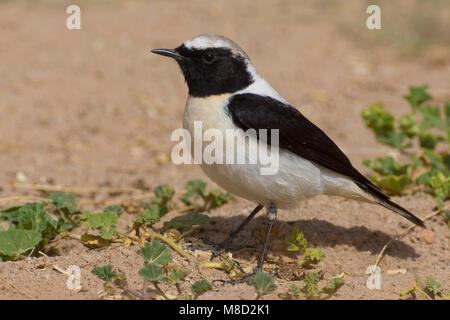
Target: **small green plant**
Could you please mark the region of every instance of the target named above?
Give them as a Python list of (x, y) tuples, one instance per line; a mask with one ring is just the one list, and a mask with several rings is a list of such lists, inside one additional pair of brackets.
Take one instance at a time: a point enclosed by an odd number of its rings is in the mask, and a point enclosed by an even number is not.
[(141, 250), (141, 254), (144, 258), (145, 262), (144, 267), (139, 270), (139, 274), (144, 277), (144, 280), (152, 283), (158, 292), (164, 297), (168, 299), (164, 292), (163, 292), (159, 286), (159, 283), (165, 280), (166, 272), (164, 268), (172, 259), (171, 253), (168, 247), (164, 244), (154, 240), (150, 242), (146, 242), (144, 246)]
[(189, 270), (183, 268), (173, 267), (172, 267), (169, 272), (166, 282), (169, 284), (174, 284), (177, 288), (178, 292), (180, 292), (179, 283), (181, 283), (190, 272)]
[(154, 188), (154, 191), (155, 197), (151, 198), (149, 202), (145, 203), (144, 204), (144, 208), (150, 208), (153, 204), (157, 204), (161, 207), (167, 208), (167, 206), (168, 202), (172, 199), (175, 193), (175, 189), (174, 188), (170, 186), (165, 184), (166, 185), (160, 185)]
[(127, 283), (125, 274), (115, 271), (113, 265), (105, 265), (101, 267), (94, 267), (90, 272), (95, 275), (100, 279), (104, 281), (103, 289), (105, 293), (115, 297), (119, 294), (123, 295), (123, 294), (127, 295), (131, 298), (134, 299), (139, 296), (139, 295), (132, 290), (128, 289), (128, 285)]
[(138, 231), (141, 226), (144, 225), (151, 225), (155, 224), (159, 222), (161, 217), (168, 213), (168, 209), (164, 206), (155, 203), (151, 205), (146, 207), (143, 212), (138, 214), (134, 224), (133, 228)]
[(105, 281), (106, 282), (111, 282), (115, 277), (116, 279), (117, 273), (113, 270), (113, 266), (111, 265), (106, 265), (102, 267), (94, 267), (91, 272), (96, 275), (101, 279)]
[(269, 294), (273, 292), (276, 288), (274, 277), (269, 274), (263, 272), (259, 272), (252, 278), (252, 282), (254, 286), (255, 291), (257, 295), (258, 300), (261, 296)]
[[(409, 159), (407, 163), (399, 163), (391, 157), (379, 158), (375, 160), (364, 160), (363, 164), (371, 168), (379, 176), (373, 176), (371, 180), (392, 194), (401, 194), (423, 190), (433, 194), (440, 209), (444, 209), (444, 201), (450, 199), (450, 101), (441, 106), (427, 104), (433, 98), (427, 91), (428, 86), (409, 87), (409, 94), (403, 97), (409, 102), (411, 112), (397, 119), (385, 109), (381, 103), (375, 103), (361, 113), (365, 123), (374, 133), (377, 140), (398, 150)], [(449, 224), (450, 210), (442, 210), (444, 218)], [(439, 148), (440, 144), (444, 148)]]
[[(7, 208), (0, 208), (0, 220), (4, 231), (0, 231), (0, 261), (17, 259), (33, 251), (37, 246), (40, 250), (59, 233), (66, 231), (65, 236), (80, 240), (84, 244), (92, 248), (104, 247), (113, 243), (119, 243), (125, 246), (144, 243), (141, 252), (145, 262), (139, 273), (143, 278), (145, 283), (151, 282), (162, 297), (169, 299), (159, 286), (163, 283), (168, 286), (174, 285), (181, 295), (181, 285), (190, 271), (179, 266), (173, 261), (171, 248), (190, 261), (192, 257), (176, 243), (194, 229), (193, 226), (203, 225), (209, 221), (209, 216), (199, 213), (223, 205), (230, 199), (230, 195), (217, 190), (206, 193), (206, 183), (200, 180), (194, 180), (187, 183), (188, 195), (184, 194), (185, 203), (190, 202), (189, 207), (176, 209), (188, 213), (180, 215), (165, 223), (162, 234), (153, 230), (153, 225), (159, 222), (163, 216), (175, 207), (169, 202), (174, 198), (175, 190), (172, 186), (165, 185), (157, 186), (154, 190), (154, 196), (144, 203), (141, 211), (130, 225), (131, 231), (127, 234), (117, 232), (117, 225), (122, 212), (122, 206), (107, 206), (103, 212), (93, 213), (85, 211), (81, 212), (73, 195), (65, 193), (51, 193), (48, 202), (36, 203), (28, 203), (22, 206)], [(124, 274), (114, 270), (114, 266), (106, 265), (93, 268), (91, 272), (105, 282), (104, 289), (105, 293), (115, 297), (121, 289), (120, 295), (125, 294), (133, 298), (148, 298), (148, 292), (144, 290), (132, 290), (127, 287), (126, 278)], [(196, 282), (191, 289), (194, 298), (211, 289), (211, 285), (205, 280)], [(68, 232), (81, 224), (88, 230), (81, 236)], [(97, 230), (100, 235), (90, 234), (92, 229)], [(203, 204), (196, 203), (197, 199), (202, 199)], [(183, 235), (177, 230), (183, 230)], [(144, 242), (148, 239), (153, 239), (149, 242)], [(196, 211), (191, 211), (194, 206)]]
[(427, 290), (433, 297), (440, 296), (443, 294), (443, 290), (441, 284), (435, 280), (431, 277), (428, 277), (425, 281), (426, 288)]
[(200, 214), (196, 211), (192, 211), (184, 215), (176, 217), (165, 223), (164, 226), (167, 230), (171, 228), (179, 230), (180, 229), (188, 228), (195, 225), (203, 225), (208, 222), (210, 218), (206, 215)]
[[(185, 186), (187, 191), (184, 193), (180, 199), (182, 202), (189, 206), (194, 205), (199, 208), (202, 208), (201, 211), (208, 210), (212, 208), (216, 208), (221, 206), (226, 203), (231, 199), (231, 194), (222, 192), (222, 191), (216, 189), (211, 191), (207, 193), (206, 190), (207, 183), (199, 179), (186, 182)], [(200, 199), (204, 202), (199, 205), (198, 201)]]
[(287, 250), (290, 251), (298, 251), (303, 254), (303, 260), (299, 263), (303, 267), (310, 267), (311, 265), (319, 263), (326, 254), (319, 249), (315, 248), (308, 248), (308, 243), (302, 232), (299, 232), (297, 227), (294, 227), (290, 236), (285, 239), (285, 240), (288, 245)]
[(307, 246), (307, 241), (302, 232), (299, 232), (298, 227), (294, 227), (290, 236), (286, 238), (286, 241), (288, 245), (287, 250), (290, 251), (298, 251), (303, 252), (306, 250)]
[(191, 287), (191, 291), (194, 297), (194, 299), (212, 289), (212, 285), (206, 280), (204, 279), (203, 279), (196, 281)]
[(171, 252), (168, 247), (164, 244), (160, 242), (154, 240), (150, 242), (146, 242), (144, 246), (141, 250), (141, 254), (146, 262), (146, 263), (151, 264), (156, 264), (161, 266), (165, 266), (165, 265), (172, 260)]
[(413, 299), (417, 299), (416, 292), (417, 292), (423, 295), (426, 299), (431, 300), (450, 300), (450, 291), (445, 295), (441, 284), (431, 277), (427, 277), (424, 284), (420, 281), (416, 279), (414, 282), (414, 286), (406, 290), (404, 290), (399, 293), (400, 297), (408, 296)]
[(289, 288), (287, 293), (290, 299), (301, 300), (307, 299), (310, 300), (316, 300), (327, 299), (334, 295), (345, 283), (343, 279), (335, 277), (330, 280), (328, 284), (319, 289), (319, 283), (321, 276), (316, 273), (307, 273), (303, 281), (305, 285), (303, 287), (299, 287), (293, 284)]
[(118, 222), (118, 214), (114, 212), (109, 211), (105, 211), (100, 213), (85, 213), (81, 218), (82, 221), (84, 221), (85, 227), (100, 230), (101, 237), (106, 240), (111, 240), (116, 234), (116, 226)]
[(79, 211), (77, 208), (76, 199), (74, 195), (69, 193), (53, 192), (49, 195), (49, 199), (50, 201), (51, 199), (54, 210), (58, 210), (69, 216)]
[(25, 205), (8, 208), (0, 211), (0, 221), (6, 221), (10, 227), (5, 231), (0, 231), (0, 259), (5, 260), (15, 260), (26, 254), (35, 247), (42, 247), (49, 243), (56, 235), (64, 231), (70, 231), (79, 224), (79, 211), (76, 207), (76, 201), (72, 194), (58, 193), (52, 193), (48, 202), (36, 203), (26, 203)]
[(8, 230), (0, 232), (0, 261), (7, 260), (15, 260), (19, 258), (22, 254), (25, 254), (31, 250), (39, 244), (42, 240), (42, 235), (37, 231), (31, 230), (13, 229)]
[(308, 267), (321, 261), (325, 255), (325, 253), (320, 250), (316, 248), (307, 248), (304, 253), (303, 255), (303, 259), (300, 264), (304, 267)]

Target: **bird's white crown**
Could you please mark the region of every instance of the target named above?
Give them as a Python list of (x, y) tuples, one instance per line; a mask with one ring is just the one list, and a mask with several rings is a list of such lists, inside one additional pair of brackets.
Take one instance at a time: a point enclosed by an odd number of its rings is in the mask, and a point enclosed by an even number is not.
[(184, 42), (184, 46), (189, 49), (194, 49), (201, 50), (213, 48), (227, 48), (231, 50), (233, 54), (241, 56), (248, 60), (250, 60), (248, 56), (240, 46), (236, 43), (227, 37), (215, 34), (202, 34), (189, 39)]

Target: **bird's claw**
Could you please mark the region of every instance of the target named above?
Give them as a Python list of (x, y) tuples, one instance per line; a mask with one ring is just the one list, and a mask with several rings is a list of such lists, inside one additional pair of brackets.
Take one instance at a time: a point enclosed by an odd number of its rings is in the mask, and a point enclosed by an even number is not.
[(210, 245), (203, 245), (203, 246), (191, 244), (187, 244), (183, 245), (184, 249), (192, 250), (211, 251), (212, 251), (210, 259), (211, 261), (223, 253), (227, 250), (238, 250), (242, 249), (253, 248), (252, 246), (232, 246), (226, 243), (220, 243), (222, 244)]

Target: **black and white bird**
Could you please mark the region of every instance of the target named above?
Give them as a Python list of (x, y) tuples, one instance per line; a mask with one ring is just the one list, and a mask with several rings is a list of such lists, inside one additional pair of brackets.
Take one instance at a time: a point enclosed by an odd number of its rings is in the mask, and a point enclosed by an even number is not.
[(175, 59), (181, 69), (189, 90), (184, 116), (184, 128), (190, 131), (192, 139), (202, 139), (194, 136), (194, 121), (201, 121), (204, 129), (213, 128), (224, 132), (228, 129), (279, 129), (279, 169), (275, 175), (260, 175), (260, 164), (200, 164), (203, 171), (221, 187), (237, 196), (250, 200), (258, 204), (248, 218), (213, 252), (213, 257), (222, 252), (229, 247), (237, 233), (265, 206), (269, 222), (268, 229), (256, 272), (261, 271), (271, 230), (277, 216), (277, 209), (294, 209), (300, 201), (321, 194), (338, 196), (381, 205), (404, 217), (417, 225), (424, 227), (424, 223), (410, 212), (392, 201), (374, 184), (354, 168), (349, 159), (329, 137), (275, 91), (256, 71), (247, 54), (233, 41), (223, 36), (212, 34), (203, 34), (186, 41), (175, 49), (156, 49), (151, 52)]

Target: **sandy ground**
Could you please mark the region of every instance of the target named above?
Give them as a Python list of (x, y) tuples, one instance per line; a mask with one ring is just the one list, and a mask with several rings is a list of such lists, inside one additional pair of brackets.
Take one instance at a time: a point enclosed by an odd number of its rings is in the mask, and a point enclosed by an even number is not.
[[(180, 127), (187, 90), (175, 63), (149, 53), (149, 49), (178, 46), (184, 40), (200, 33), (212, 32), (227, 35), (244, 48), (261, 74), (287, 99), (330, 135), (363, 173), (371, 173), (360, 163), (364, 159), (396, 154), (388, 148), (375, 143), (371, 132), (365, 128), (360, 116), (361, 109), (376, 101), (383, 101), (388, 109), (397, 115), (407, 112), (409, 108), (402, 98), (409, 85), (428, 84), (437, 104), (450, 100), (448, 77), (450, 69), (449, 31), (445, 29), (417, 35), (427, 40), (420, 46), (400, 29), (386, 30), (378, 36), (365, 28), (365, 8), (359, 6), (330, 8), (324, 2), (272, 1), (217, 1), (81, 1), (83, 27), (78, 32), (65, 29), (67, 1), (0, 1), (0, 197), (43, 194), (14, 187), (18, 177), (23, 181), (58, 185), (130, 188), (150, 188), (166, 182), (181, 189), (186, 179), (201, 178), (209, 181), (199, 168), (192, 166), (176, 166), (168, 160), (171, 148), (170, 133)], [(345, 272), (347, 282), (333, 299), (399, 299), (398, 292), (411, 287), (414, 279), (432, 276), (449, 291), (449, 231), (439, 216), (427, 221), (428, 230), (434, 234), (434, 241), (429, 244), (422, 239), (423, 230), (415, 230), (389, 247), (381, 263), (382, 285), (380, 291), (366, 288), (366, 268), (373, 265), (383, 245), (409, 225), (402, 218), (382, 208), (347, 200), (322, 196), (305, 202), (296, 210), (280, 212), (276, 235), (269, 250), (267, 272), (273, 264), (279, 265), (276, 291), (266, 297), (277, 300), (291, 283), (300, 283), (292, 274), (292, 256), (285, 249), (284, 239), (296, 225), (313, 245), (326, 253), (324, 261), (310, 271), (322, 272), (325, 280)], [(9, 281), (0, 281), (0, 299), (97, 299), (103, 283), (90, 273), (94, 266), (112, 264), (127, 275), (131, 287), (139, 288), (143, 281), (137, 273), (143, 262), (136, 246), (90, 250), (75, 240), (63, 239), (53, 246), (52, 256), (0, 263), (0, 276)], [(209, 212), (213, 221), (194, 234), (200, 241), (216, 243), (225, 238), (252, 209), (253, 204), (241, 199)], [(265, 225), (260, 215), (235, 241), (255, 245), (257, 249), (234, 254), (249, 267), (255, 266), (261, 244), (253, 235)], [(203, 295), (202, 299), (254, 299), (253, 287), (242, 285), (218, 287)], [(423, 218), (432, 211), (435, 205), (431, 197), (423, 193), (393, 199)], [(66, 288), (66, 276), (52, 269), (52, 264), (64, 269), (73, 264), (81, 267), (83, 291), (75, 293)], [(225, 278), (224, 272), (201, 268), (190, 273), (189, 282), (204, 278), (209, 280)], [(409, 2), (401, 1), (399, 7), (385, 12), (388, 18), (407, 11)], [(447, 5), (434, 15), (435, 19), (447, 19), (450, 11)], [(103, 193), (77, 195), (102, 200), (113, 196)], [(121, 219), (122, 229), (135, 215), (128, 211)], [(388, 275), (387, 270), (406, 269), (406, 274)], [(197, 262), (208, 260), (206, 255), (197, 253)], [(399, 23), (407, 24), (408, 18), (403, 14)], [(395, 26), (394, 20), (386, 19), (386, 26)], [(398, 40), (385, 37), (395, 32)]]

